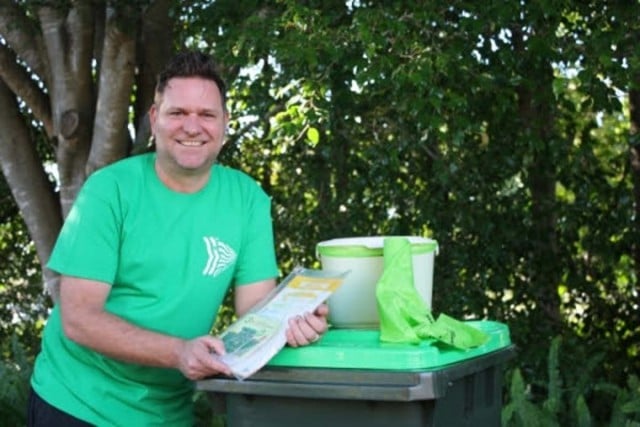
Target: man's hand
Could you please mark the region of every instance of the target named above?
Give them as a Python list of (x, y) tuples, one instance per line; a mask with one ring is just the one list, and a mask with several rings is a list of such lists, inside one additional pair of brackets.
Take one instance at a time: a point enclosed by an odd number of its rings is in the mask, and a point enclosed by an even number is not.
[(327, 318), (329, 311), (327, 304), (322, 304), (312, 313), (307, 313), (303, 316), (299, 316), (289, 319), (289, 327), (286, 332), (287, 342), (290, 346), (295, 347), (307, 345), (318, 341), (323, 333), (328, 329)]
[(222, 374), (231, 375), (231, 371), (227, 365), (220, 361), (218, 355), (223, 355), (225, 352), (224, 346), (221, 340), (210, 336), (203, 336), (185, 342), (179, 351), (178, 358), (178, 369), (182, 372), (184, 376), (192, 380), (197, 380), (218, 374)]

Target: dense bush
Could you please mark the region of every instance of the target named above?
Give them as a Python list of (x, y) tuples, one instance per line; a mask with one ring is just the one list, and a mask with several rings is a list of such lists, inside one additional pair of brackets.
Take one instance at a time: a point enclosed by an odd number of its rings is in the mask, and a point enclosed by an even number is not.
[[(508, 375), (508, 388), (506, 392), (507, 400), (502, 410), (502, 426), (507, 427), (549, 427), (572, 426), (586, 427), (595, 426), (625, 427), (640, 426), (640, 378), (635, 374), (630, 375), (625, 384), (613, 384), (600, 381), (598, 376), (594, 376), (594, 367), (602, 362), (602, 357), (596, 354), (583, 361), (579, 377), (570, 382), (571, 375), (567, 375), (568, 367), (561, 362), (560, 354), (568, 350), (561, 350), (561, 338), (557, 337), (552, 341), (547, 362), (548, 375), (544, 383), (542, 378), (536, 379), (539, 388), (544, 388), (544, 393), (536, 399), (532, 395), (531, 386), (523, 378), (521, 369), (516, 367)], [(601, 418), (606, 411), (606, 418)], [(603, 407), (609, 408), (603, 412)]]

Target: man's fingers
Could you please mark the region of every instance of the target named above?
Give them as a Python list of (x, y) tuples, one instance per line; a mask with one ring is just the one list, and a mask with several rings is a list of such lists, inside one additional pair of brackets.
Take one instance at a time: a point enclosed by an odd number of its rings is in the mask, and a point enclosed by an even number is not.
[(287, 342), (292, 346), (306, 345), (317, 341), (322, 333), (326, 330), (327, 325), (324, 317), (320, 317), (313, 314), (308, 313), (304, 316), (297, 316), (289, 320), (289, 327), (286, 334), (287, 336)]
[(316, 315), (321, 316), (326, 318), (328, 316), (329, 312), (329, 308), (327, 304), (325, 303), (321, 304), (320, 304), (314, 312)]
[(220, 360), (218, 356), (225, 353), (224, 345), (221, 340), (210, 336), (203, 336), (187, 342), (182, 350), (180, 371), (188, 378), (194, 380), (222, 373), (229, 375), (231, 374), (229, 367)]
[(313, 330), (317, 334), (321, 334), (325, 332), (327, 328), (327, 322), (325, 317), (317, 315), (318, 314), (307, 313), (304, 317), (306, 322)]

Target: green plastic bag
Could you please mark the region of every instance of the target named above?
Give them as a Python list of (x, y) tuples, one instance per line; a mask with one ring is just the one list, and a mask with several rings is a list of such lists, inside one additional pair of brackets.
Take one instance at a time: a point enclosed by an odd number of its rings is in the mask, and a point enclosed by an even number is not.
[(384, 269), (376, 287), (376, 296), (378, 311), (380, 319), (380, 340), (385, 342), (418, 344), (422, 339), (434, 339), (460, 349), (466, 349), (479, 346), (485, 343), (489, 337), (486, 333), (467, 324), (441, 313), (436, 320), (418, 292), (414, 287), (413, 266), (413, 260), (410, 241), (404, 237), (387, 237), (384, 241)]

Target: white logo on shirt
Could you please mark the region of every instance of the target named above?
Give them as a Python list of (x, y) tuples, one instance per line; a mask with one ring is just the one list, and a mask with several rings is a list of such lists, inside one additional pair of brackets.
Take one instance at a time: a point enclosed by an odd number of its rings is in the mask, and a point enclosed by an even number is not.
[(205, 237), (203, 239), (205, 243), (208, 254), (208, 260), (203, 271), (203, 275), (217, 276), (229, 267), (235, 260), (237, 256), (234, 250), (228, 245), (214, 237)]

